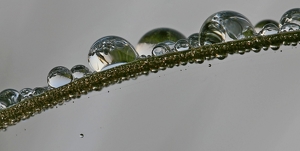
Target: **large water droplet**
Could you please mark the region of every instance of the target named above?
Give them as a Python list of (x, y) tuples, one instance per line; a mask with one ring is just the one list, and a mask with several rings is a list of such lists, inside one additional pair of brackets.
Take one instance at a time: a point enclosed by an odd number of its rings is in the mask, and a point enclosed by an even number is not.
[(272, 24), (278, 28), (279, 31), (279, 23), (276, 21), (268, 19), (264, 19), (266, 20), (262, 20), (255, 25), (255, 31), (258, 33), (262, 31), (264, 27), (265, 29), (266, 27), (264, 26), (268, 25), (266, 26), (271, 26), (273, 25), (269, 25), (267, 24)]
[(17, 91), (13, 89), (5, 89), (7, 90), (2, 90), (4, 91), (0, 92), (0, 109), (4, 109), (8, 107), (21, 101), (21, 96), (18, 91)]
[(287, 23), (283, 25), (282, 24), (280, 31), (283, 32), (295, 31), (300, 29), (300, 26), (296, 24), (292, 23)]
[(133, 46), (126, 40), (120, 37), (114, 36), (107, 36), (97, 40), (92, 46), (90, 49), (88, 56), (88, 62), (92, 69), (98, 72), (101, 71), (102, 68), (113, 64), (126, 63), (136, 60), (138, 57), (138, 55)]
[(191, 35), (188, 37), (188, 39), (189, 43), (192, 48), (195, 48), (200, 47), (199, 37), (199, 33), (195, 33)]
[(282, 26), (286, 24), (292, 23), (295, 24), (300, 25), (300, 8), (293, 8), (295, 9), (291, 9), (284, 13), (281, 18), (280, 21), (280, 26)]
[(55, 88), (62, 86), (69, 83), (73, 80), (72, 72), (67, 68), (62, 66), (58, 66), (54, 68), (49, 72), (49, 73), (47, 77), (47, 80), (48, 86)]
[(43, 87), (35, 87), (32, 91), (33, 96), (36, 96), (44, 93), (45, 91), (46, 93), (46, 89)]
[(185, 51), (190, 49), (190, 45), (188, 40), (186, 39), (183, 39), (179, 40), (176, 42), (174, 47), (176, 51)]
[(152, 51), (156, 44), (166, 41), (171, 41), (175, 42), (179, 40), (180, 39), (184, 39), (186, 38), (184, 35), (177, 31), (173, 29), (167, 28), (157, 28), (148, 32), (144, 35), (142, 37), (139, 41), (137, 46), (136, 49), (139, 55), (146, 55), (144, 56), (152, 55)]
[(28, 98), (32, 96), (32, 94), (33, 90), (30, 88), (22, 88), (24, 89), (20, 90), (20, 94), (21, 94), (23, 98)]
[(75, 65), (75, 66), (71, 68), (71, 71), (74, 79), (78, 79), (83, 77), (89, 74), (90, 72), (89, 70), (86, 66), (82, 65)]
[(200, 44), (203, 45), (231, 41), (246, 38), (252, 37), (252, 36), (256, 35), (256, 33), (253, 26), (249, 20), (243, 15), (239, 13), (231, 11), (222, 11), (214, 14), (207, 18), (200, 30), (200, 35), (199, 40), (200, 38)]

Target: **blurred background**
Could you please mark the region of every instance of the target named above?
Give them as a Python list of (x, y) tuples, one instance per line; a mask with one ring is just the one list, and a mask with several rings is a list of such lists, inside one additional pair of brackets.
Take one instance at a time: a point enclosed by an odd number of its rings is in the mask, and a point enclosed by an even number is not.
[[(299, 148), (300, 130), (299, 92), (300, 86), (298, 65), (299, 61), (299, 47), (283, 47), (277, 51), (270, 50), (242, 55), (231, 55), (224, 60), (207, 61), (200, 65), (191, 64), (182, 67), (178, 67), (111, 86), (99, 92), (94, 92), (58, 107), (40, 114), (9, 128), (4, 132), (0, 132), (0, 150), (10, 151), (25, 150), (125, 150), (246, 150), (295, 150)], [(123, 37), (135, 46), (142, 35), (155, 28), (162, 27), (167, 27), (175, 29), (188, 36), (199, 31), (202, 24), (211, 14), (223, 10), (230, 10), (238, 12), (246, 16), (254, 25), (259, 21), (265, 19), (272, 19), (278, 21), (284, 12), (297, 6), (299, 2), (295, 0), (279, 1), (269, 0), (237, 1), (229, 0), (225, 1), (167, 0), (135, 1), (131, 0), (125, 1), (73, 1), (69, 0), (57, 1), (17, 0), (13, 1), (5, 0), (0, 0), (0, 89), (12, 88), (18, 90), (27, 87), (31, 88), (47, 85), (46, 77), (51, 69), (56, 66), (64, 66), (70, 68), (79, 63), (88, 66), (87, 55), (90, 47), (98, 39), (105, 36), (112, 35)]]

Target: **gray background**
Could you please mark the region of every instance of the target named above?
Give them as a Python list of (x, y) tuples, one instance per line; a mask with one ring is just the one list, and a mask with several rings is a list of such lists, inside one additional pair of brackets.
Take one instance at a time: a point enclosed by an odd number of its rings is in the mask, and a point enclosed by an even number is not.
[[(230, 56), (223, 61), (215, 60), (198, 65), (191, 64), (132, 80), (106, 88), (99, 92), (95, 92), (38, 115), (9, 128), (6, 132), (0, 132), (0, 151), (39, 150), (48, 151), (86, 150), (188, 150), (299, 150), (300, 130), (299, 92), (300, 88), (299, 55), (299, 47), (284, 47), (282, 52), (269, 50), (264, 52)], [(77, 64), (83, 64), (87, 66), (87, 53), (92, 43), (103, 36), (112, 35), (123, 37), (135, 45), (141, 36), (149, 30), (159, 27), (169, 27), (180, 31), (187, 36), (198, 31), (205, 19), (213, 13), (223, 10), (231, 10), (239, 12), (248, 17), (254, 25), (262, 19), (273, 19), (278, 21), (283, 13), (291, 8), (298, 7), (299, 1), (260, 1), (256, 0), (250, 1), (171, 1), (167, 0), (155, 1), (25, 1), (19, 0), (15, 1), (0, 0), (0, 89), (13, 88), (17, 90), (27, 87), (45, 86), (47, 73), (54, 67), (61, 65), (70, 68)], [(79, 134), (84, 134), (84, 138), (80, 138)]]

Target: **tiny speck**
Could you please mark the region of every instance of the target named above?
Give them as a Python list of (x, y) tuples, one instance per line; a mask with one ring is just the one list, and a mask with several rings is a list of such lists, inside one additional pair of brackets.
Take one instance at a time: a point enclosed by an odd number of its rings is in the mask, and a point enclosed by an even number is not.
[(74, 104), (74, 101), (73, 102)]
[(282, 50), (279, 51), (282, 52)]
[(109, 91), (108, 92), (109, 94)]
[(26, 131), (26, 129), (23, 130)]
[(80, 138), (83, 138), (84, 136), (84, 134), (80, 134)]
[(209, 64), (208, 67), (211, 67), (213, 65)]

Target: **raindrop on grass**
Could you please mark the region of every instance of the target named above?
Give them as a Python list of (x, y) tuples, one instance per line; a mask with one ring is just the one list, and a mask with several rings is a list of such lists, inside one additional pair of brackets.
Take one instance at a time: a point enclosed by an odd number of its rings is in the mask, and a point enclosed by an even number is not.
[(67, 68), (62, 66), (58, 66), (54, 68), (49, 72), (49, 73), (47, 77), (47, 80), (48, 86), (55, 88), (57, 88), (61, 86), (65, 85), (69, 83), (73, 80), (72, 72)]

